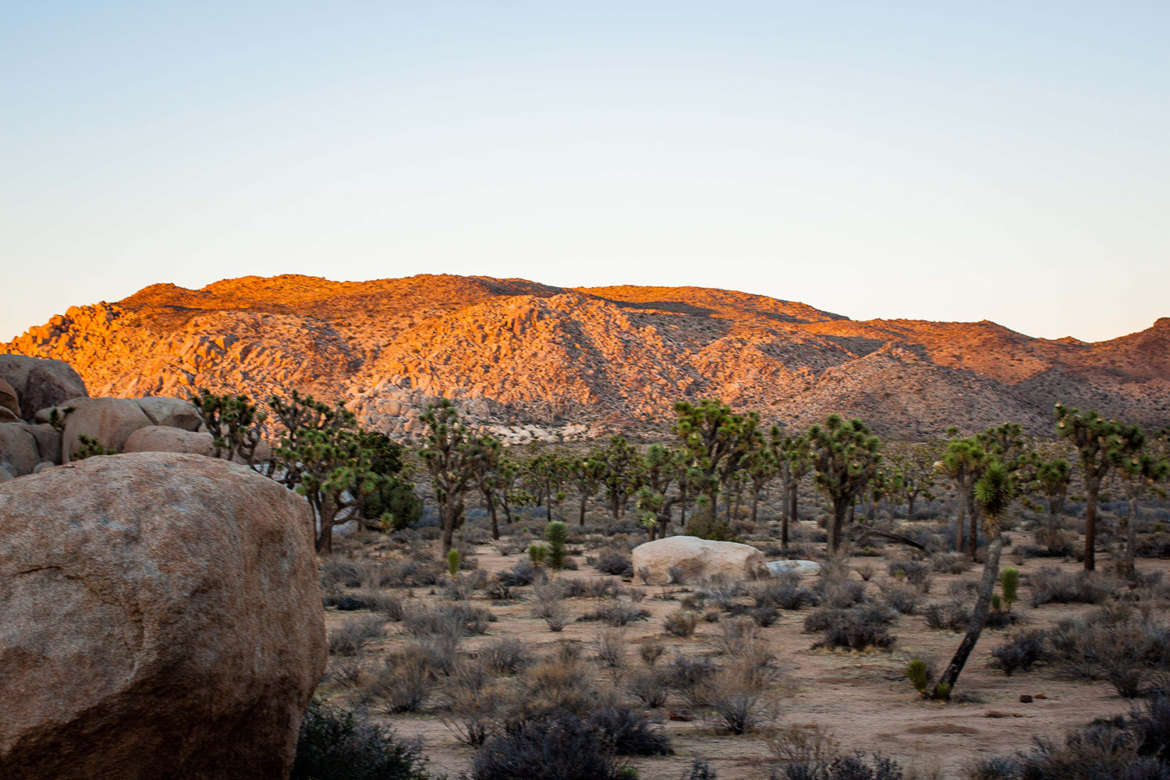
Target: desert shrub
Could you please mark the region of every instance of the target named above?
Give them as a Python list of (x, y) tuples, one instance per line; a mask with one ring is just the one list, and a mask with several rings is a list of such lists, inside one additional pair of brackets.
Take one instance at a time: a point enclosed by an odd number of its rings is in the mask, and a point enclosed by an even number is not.
[(385, 618), (376, 615), (350, 619), (340, 627), (336, 628), (329, 633), (328, 642), (330, 654), (349, 656), (357, 655), (365, 644), (384, 635)]
[(588, 719), (588, 723), (606, 736), (615, 753), (620, 756), (642, 756), (669, 755), (673, 753), (669, 739), (661, 730), (654, 728), (646, 717), (625, 707), (605, 706), (593, 712)]
[(798, 610), (806, 606), (814, 606), (819, 603), (819, 595), (812, 590), (801, 586), (795, 577), (762, 584), (752, 590), (751, 595), (757, 607), (767, 607), (788, 610)]
[(624, 626), (634, 622), (646, 620), (650, 617), (650, 612), (623, 600), (616, 600), (600, 605), (597, 609), (582, 616), (579, 620), (586, 621), (601, 621), (612, 626)]
[(758, 625), (750, 619), (741, 618), (732, 620), (727, 620), (720, 623), (720, 632), (716, 639), (716, 645), (720, 652), (733, 657), (742, 656), (750, 652), (758, 643), (759, 636)]
[(613, 628), (599, 632), (597, 638), (598, 648), (597, 652), (598, 658), (604, 666), (615, 669), (622, 668), (625, 664), (625, 639), (624, 632), (618, 628)]
[(846, 608), (860, 603), (865, 600), (865, 583), (857, 581), (844, 579), (826, 579), (821, 580), (818, 584), (818, 589), (820, 596), (820, 603), (836, 608)]
[(902, 780), (904, 774), (899, 764), (894, 760), (879, 753), (874, 753), (869, 759), (860, 750), (850, 754), (840, 755), (827, 759), (798, 762), (787, 765), (777, 774), (773, 774), (774, 780)]
[(498, 620), (489, 610), (463, 603), (454, 603), (435, 608), (423, 608), (408, 612), (403, 619), (403, 624), (407, 632), (415, 636), (423, 636), (450, 633), (454, 632), (464, 636), (468, 636), (486, 633), (489, 623)]
[(506, 733), (490, 737), (477, 752), (473, 761), (472, 777), (476, 780), (514, 780), (519, 777), (528, 780), (617, 780), (622, 776), (609, 739), (597, 728), (570, 713), (558, 713), (548, 717), (528, 720)]
[[(522, 713), (528, 714), (560, 709), (582, 715), (591, 711), (597, 705), (597, 694), (591, 676), (574, 653), (580, 652), (576, 646), (567, 643), (561, 646), (565, 651), (536, 664), (525, 672), (522, 678), (516, 708)], [(519, 719), (514, 715), (513, 720)]]
[(665, 651), (665, 647), (661, 643), (655, 642), (647, 642), (639, 645), (639, 655), (643, 662), (648, 667), (654, 667), (657, 662)]
[(928, 604), (923, 610), (922, 614), (927, 626), (935, 630), (944, 630), (961, 631), (966, 630), (971, 618), (971, 613), (966, 604), (959, 600), (953, 599), (946, 602)]
[(774, 759), (785, 764), (800, 763), (816, 763), (827, 762), (839, 754), (839, 743), (824, 727), (817, 725), (793, 725), (789, 724), (776, 729), (768, 739), (768, 745)]
[(479, 652), (479, 656), (490, 671), (496, 674), (513, 675), (518, 673), (530, 665), (533, 660), (531, 652), (525, 642), (513, 637), (508, 637), (496, 640), (484, 646)]
[(758, 607), (748, 612), (751, 618), (759, 627), (767, 627), (772, 625), (779, 619), (780, 615), (778, 611), (771, 607)]
[(320, 563), (319, 576), (322, 590), (330, 591), (340, 586), (348, 588), (358, 588), (368, 583), (371, 577), (369, 569), (361, 563), (350, 559), (331, 557), (323, 559)]
[(717, 774), (710, 766), (708, 762), (697, 758), (695, 758), (688, 769), (684, 771), (679, 780), (717, 780)]
[(383, 570), (378, 581), (379, 587), (403, 587), (432, 586), (439, 582), (444, 571), (436, 562), (429, 560), (408, 559), (390, 562)]
[(698, 618), (694, 612), (687, 610), (677, 610), (667, 615), (664, 619), (664, 627), (668, 634), (678, 637), (689, 637), (693, 635), (697, 624)]
[(1054, 568), (1045, 568), (1031, 575), (1029, 579), (1032, 591), (1032, 606), (1036, 607), (1048, 603), (1077, 603), (1100, 604), (1106, 600), (1115, 589), (1089, 572), (1066, 573)]
[(840, 647), (859, 650), (871, 647), (885, 648), (894, 644), (894, 639), (889, 633), (888, 628), (892, 621), (892, 615), (879, 607), (863, 605), (844, 609), (826, 607), (818, 608), (805, 621), (805, 631), (824, 631), (824, 638), (813, 647)]
[(905, 559), (890, 562), (887, 568), (889, 575), (897, 581), (904, 581), (917, 588), (924, 593), (929, 592), (930, 575), (932, 571), (932, 564), (922, 561)]
[(384, 726), (357, 720), (354, 714), (313, 701), (305, 712), (301, 722), (294, 763), (289, 780), (427, 780), (426, 761), (417, 742), (398, 742), (392, 730)]
[(884, 599), (888, 607), (901, 614), (912, 615), (917, 610), (920, 598), (920, 592), (914, 588), (887, 581), (879, 586)]
[(1045, 658), (1045, 641), (1044, 632), (1034, 631), (1017, 635), (1004, 644), (992, 650), (992, 655), (999, 667), (1010, 677), (1015, 670), (1029, 671), (1034, 664)]
[(925, 695), (928, 686), (933, 676), (931, 672), (929, 664), (921, 659), (913, 659), (908, 663), (906, 671), (906, 676), (916, 690), (921, 694)]
[(571, 598), (617, 598), (624, 592), (619, 583), (611, 579), (602, 577), (593, 577), (591, 578), (567, 578), (560, 581), (564, 596)]
[(1170, 704), (1164, 695), (1155, 695), (1148, 700), (1143, 708), (1133, 710), (1128, 717), (1100, 719), (1067, 735), (1062, 746), (1050, 740), (1038, 739), (1031, 752), (1013, 757), (997, 757), (983, 760), (973, 769), (972, 776), (988, 780), (1165, 780), (1170, 779)]
[(676, 654), (666, 670), (666, 678), (669, 685), (689, 700), (693, 700), (695, 692), (716, 672), (716, 668), (711, 659), (705, 656), (689, 656)]
[(594, 566), (600, 571), (606, 574), (627, 577), (633, 577), (631, 558), (617, 550), (611, 548), (607, 548), (600, 551)]
[(930, 565), (934, 572), (945, 574), (963, 574), (971, 568), (972, 563), (966, 554), (955, 552), (934, 553), (930, 560)]
[(529, 560), (522, 560), (514, 565), (511, 570), (498, 572), (496, 577), (499, 582), (510, 587), (519, 587), (531, 585), (541, 574), (535, 565)]
[(497, 580), (488, 583), (485, 589), (485, 595), (494, 602), (508, 601), (512, 600), (513, 595), (510, 587), (497, 579)]
[(729, 609), (736, 600), (745, 594), (745, 588), (742, 582), (727, 579), (720, 577), (712, 577), (696, 588), (696, 592), (704, 599), (711, 602), (724, 610)]
[(645, 669), (633, 673), (626, 679), (626, 687), (629, 693), (642, 702), (645, 707), (654, 709), (663, 706), (667, 698), (670, 680), (669, 673), (653, 669)]
[[(435, 683), (436, 662), (420, 644), (412, 644), (385, 658), (382, 665), (363, 688), (362, 695), (363, 701), (374, 704), (387, 713), (415, 712), (422, 707)], [(455, 666), (453, 657), (450, 666)]]
[(1064, 671), (1074, 676), (1108, 680), (1123, 697), (1138, 696), (1146, 680), (1156, 672), (1170, 670), (1170, 627), (1127, 607), (1115, 608), (1105, 607), (1087, 618), (1074, 618), (1063, 620), (1046, 634), (1054, 660)]
[(733, 734), (744, 734), (772, 724), (778, 716), (779, 712), (774, 670), (750, 661), (733, 664), (717, 672), (701, 684), (701, 701), (708, 719), (719, 728)]
[(855, 572), (860, 576), (863, 582), (869, 582), (876, 572), (874, 565), (870, 562), (866, 562), (853, 568)]
[(443, 693), (445, 714), (440, 717), (443, 723), (462, 743), (475, 747), (483, 744), (494, 727), (497, 702), (496, 688), (491, 684), (489, 672), (483, 662), (461, 661), (443, 685)]

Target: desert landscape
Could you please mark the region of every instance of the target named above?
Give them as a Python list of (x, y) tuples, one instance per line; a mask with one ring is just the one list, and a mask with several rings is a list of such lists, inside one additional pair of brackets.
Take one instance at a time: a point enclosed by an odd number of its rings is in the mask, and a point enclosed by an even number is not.
[(0, 780), (1170, 780), (1170, 154), (1170, 3), (444, 2), (60, 3), (6, 5), (0, 30), (0, 169)]
[[(632, 409), (633, 389), (665, 385), (651, 372), (634, 379), (616, 357), (594, 364), (547, 349), (573, 329), (521, 318), (502, 333), (521, 360), (481, 363), (485, 381), (433, 394), (419, 387), (389, 407), (379, 391), (321, 400), (293, 389), (253, 399), (316, 361), (244, 363), (279, 350), (269, 329), (248, 340), (238, 323), (288, 307), (290, 284), (316, 302), (336, 288), (315, 279), (223, 282), (204, 291), (148, 291), (104, 309), (121, 313), (98, 326), (88, 306), (25, 333), (0, 358), (0, 398), (9, 421), (0, 424), (0, 504), (6, 519), (5, 657), (13, 661), (5, 696), (22, 703), (0, 743), (6, 776), (149, 776), (160, 768), (124, 746), (189, 740), (200, 760), (177, 755), (170, 771), (189, 776), (564, 778), (1057, 778), (1088, 762), (1095, 778), (1164, 771), (1170, 653), (1170, 507), (1161, 486), (1170, 474), (1170, 432), (1150, 426), (1166, 396), (1093, 390), (1117, 411), (1144, 410), (1144, 427), (1053, 402), (1042, 425), (1040, 385), (1031, 384), (1032, 417), (976, 430), (967, 426), (1005, 411), (1001, 397), (1025, 398), (988, 346), (964, 357), (990, 325), (902, 323), (900, 333), (956, 333), (958, 347), (914, 345), (923, 355), (957, 349), (963, 374), (1001, 389), (951, 427), (940, 416), (964, 403), (961, 383), (930, 389), (947, 403), (930, 402), (919, 385), (879, 385), (907, 402), (887, 408), (865, 392), (872, 424), (831, 414), (810, 424), (697, 395)], [(743, 327), (749, 307), (777, 315), (753, 325), (761, 342), (813, 321), (843, 330), (876, 328), (792, 304), (714, 290), (624, 289), (623, 300), (653, 299), (660, 313), (728, 300), (719, 332)], [(1110, 388), (1159, 388), (1162, 327), (1104, 344), (1033, 343), (1076, 389), (1103, 375), (1089, 362), (1131, 358), (1133, 380), (1113, 369)], [(557, 414), (542, 375), (608, 376), (579, 399), (581, 419)], [(484, 305), (448, 302), (411, 331), (450, 334)], [(829, 360), (814, 374), (801, 351), (807, 387), (838, 387), (825, 403), (860, 403)], [(480, 289), (485, 280), (407, 279), (357, 286), (414, 290)], [(104, 733), (148, 705), (171, 712), (130, 740)], [(134, 663), (78, 677), (82, 669), (125, 644)], [(199, 325), (204, 351), (175, 336), (212, 309), (221, 326)], [(713, 314), (672, 314), (694, 339)], [(193, 694), (254, 680), (211, 706)], [(175, 393), (89, 397), (89, 386)], [(251, 723), (253, 760), (239, 748), (243, 712)], [(934, 410), (908, 429), (903, 414), (916, 402)], [(337, 347), (368, 361), (395, 349)], [(172, 589), (156, 595), (149, 571), (166, 571)], [(274, 300), (240, 298), (239, 288), (274, 290)], [(540, 285), (498, 280), (510, 308), (512, 291)], [(265, 662), (246, 671), (250, 635)], [(150, 705), (153, 690), (196, 690)], [(912, 347), (872, 342), (870, 355)], [(275, 528), (286, 537), (276, 548), (262, 541)], [(301, 348), (335, 368), (314, 342)], [(778, 358), (770, 371), (800, 373)], [(301, 321), (288, 333), (321, 333)]]

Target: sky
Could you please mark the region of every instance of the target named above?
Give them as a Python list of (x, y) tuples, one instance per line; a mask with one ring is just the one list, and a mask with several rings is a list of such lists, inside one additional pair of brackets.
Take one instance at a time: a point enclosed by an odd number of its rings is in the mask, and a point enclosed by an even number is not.
[(561, 286), (617, 284), (694, 285), (736, 289), (801, 302), (855, 318), (989, 319), (1030, 335), (1102, 340), (1145, 328), (1170, 311), (1170, 2), (860, 2), (380, 2), (86, 3), (48, 1), (6, 5), (0, 30), (0, 341), (75, 305), (120, 299), (152, 282), (195, 287), (229, 276), (301, 273), (348, 281), (436, 272), (523, 278)]

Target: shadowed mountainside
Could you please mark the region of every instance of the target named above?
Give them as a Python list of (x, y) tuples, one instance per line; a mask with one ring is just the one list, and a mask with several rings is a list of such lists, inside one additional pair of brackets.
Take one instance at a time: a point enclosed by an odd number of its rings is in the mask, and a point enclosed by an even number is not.
[(1162, 318), (1146, 331), (1099, 343), (1031, 338), (990, 322), (948, 323), (907, 320), (855, 321), (799, 303), (716, 289), (652, 287), (558, 288), (516, 279), (427, 275), (365, 282), (333, 282), (311, 276), (227, 279), (193, 291), (167, 284), (152, 285), (119, 302), (75, 307), (24, 333), (0, 351), (66, 360), (82, 375), (92, 395), (184, 395), (199, 385), (258, 396), (295, 387), (328, 400), (346, 400), (369, 425), (407, 434), (417, 429), (416, 410), (437, 395), (455, 397), (473, 417), (486, 424), (531, 424), (569, 436), (659, 424), (671, 418), (671, 405), (679, 398), (719, 397), (737, 407), (758, 409), (766, 419), (804, 426), (834, 411), (866, 419), (882, 435), (914, 438), (939, 435), (951, 423), (970, 431), (1013, 419), (1036, 433), (1051, 431), (1051, 406), (1059, 400), (1151, 426), (1170, 421), (1170, 318)]

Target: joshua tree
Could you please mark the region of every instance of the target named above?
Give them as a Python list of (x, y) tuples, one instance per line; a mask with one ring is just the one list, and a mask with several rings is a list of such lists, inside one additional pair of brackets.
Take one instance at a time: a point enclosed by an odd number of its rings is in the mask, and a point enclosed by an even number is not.
[(429, 430), (420, 454), (430, 473), (440, 515), (442, 554), (446, 555), (452, 547), (454, 530), (462, 523), (465, 494), (474, 482), (478, 447), (476, 438), (468, 427), (461, 422), (453, 404), (446, 398), (426, 407), (420, 418)]
[(840, 549), (841, 533), (847, 513), (859, 495), (864, 491), (876, 472), (880, 461), (880, 440), (858, 419), (846, 421), (838, 415), (832, 414), (823, 425), (814, 425), (808, 432), (812, 461), (816, 474), (816, 483), (832, 503), (833, 517), (830, 542), (830, 550), (835, 553)]
[(215, 395), (205, 388), (200, 388), (198, 394), (190, 399), (203, 424), (213, 437), (213, 457), (231, 459), (238, 457), (250, 466), (253, 462), (256, 448), (261, 440), (261, 428), (267, 416), (246, 395)]
[(798, 522), (798, 490), (800, 482), (812, 470), (812, 460), (809, 440), (807, 436), (785, 436), (779, 426), (772, 426), (769, 445), (776, 454), (777, 466), (784, 493), (782, 520), (781, 543), (784, 549), (788, 548), (790, 524)]
[(770, 442), (757, 430), (753, 442), (753, 446), (746, 461), (744, 469), (751, 482), (752, 493), (751, 510), (751, 523), (756, 524), (758, 517), (758, 505), (768, 484), (777, 477), (779, 470), (779, 459), (775, 450), (770, 446)]
[(571, 467), (571, 472), (577, 491), (579, 499), (579, 525), (583, 527), (585, 522), (587, 503), (590, 497), (596, 494), (598, 490), (605, 472), (605, 463), (593, 456), (584, 456), (573, 459)]
[(1079, 453), (1086, 498), (1086, 523), (1084, 557), (1084, 567), (1087, 572), (1095, 570), (1096, 524), (1098, 498), (1102, 482), (1120, 458), (1118, 436), (1121, 426), (1116, 422), (1102, 418), (1095, 411), (1083, 412), (1058, 403), (1055, 407), (1057, 433), (1070, 440)]
[(497, 513), (498, 483), (498, 474), (502, 453), (501, 442), (487, 434), (475, 438), (472, 447), (474, 454), (472, 465), (474, 482), (482, 496), (490, 517), (492, 538), (498, 540), (500, 536)]
[(886, 454), (886, 459), (892, 464), (892, 474), (895, 478), (899, 496), (906, 502), (908, 520), (913, 520), (916, 503), (920, 497), (929, 500), (933, 498), (932, 489), (935, 483), (936, 465), (940, 455), (937, 446), (930, 444), (913, 444), (895, 448)]
[(745, 459), (751, 451), (759, 418), (755, 413), (736, 414), (725, 404), (715, 399), (705, 399), (694, 405), (683, 400), (674, 405), (676, 414), (675, 432), (680, 437), (689, 459), (688, 467), (697, 470), (698, 482), (697, 489), (706, 495), (704, 523), (694, 525), (698, 535), (713, 537), (729, 536), (729, 529), (720, 527), (717, 521), (717, 505), (720, 486), (729, 487)]
[(963, 547), (964, 527), (969, 517), (971, 528), (967, 542), (967, 551), (974, 560), (977, 546), (977, 519), (973, 491), (975, 483), (981, 474), (987, 457), (985, 450), (977, 438), (953, 438), (947, 444), (943, 455), (942, 464), (943, 471), (955, 482), (958, 494), (958, 515), (956, 525), (956, 551), (962, 551)]
[(1046, 501), (1048, 518), (1045, 533), (1045, 543), (1050, 552), (1057, 552), (1060, 538), (1060, 527), (1059, 516), (1067, 496), (1070, 480), (1071, 470), (1067, 461), (1058, 456), (1048, 460), (1040, 459), (1035, 465), (1035, 474), (1036, 484)]
[(1138, 426), (1123, 426), (1118, 436), (1118, 448), (1120, 452), (1118, 467), (1126, 484), (1128, 503), (1128, 515), (1122, 520), (1125, 552), (1118, 566), (1119, 574), (1133, 580), (1136, 576), (1135, 564), (1136, 550), (1136, 528), (1138, 520), (1138, 501), (1142, 494), (1170, 475), (1170, 462), (1146, 451), (1146, 437)]
[(1015, 493), (1015, 486), (1010, 469), (995, 457), (991, 455), (974, 487), (974, 496), (982, 511), (988, 544), (984, 568), (977, 599), (967, 631), (955, 654), (934, 688), (934, 697), (945, 699), (949, 697), (963, 668), (981, 635), (989, 612), (998, 575), (1000, 557), (1004, 542), (1001, 532), (1001, 517), (1011, 503)]
[(637, 452), (622, 435), (616, 435), (611, 437), (606, 447), (599, 451), (595, 456), (604, 466), (602, 482), (606, 490), (607, 501), (614, 520), (620, 520), (627, 500), (631, 492), (631, 482), (637, 459)]
[(659, 444), (653, 444), (639, 457), (637, 468), (639, 488), (635, 493), (635, 503), (642, 516), (643, 524), (649, 520), (657, 524), (659, 537), (666, 537), (671, 518), (671, 509), (677, 497), (669, 493), (671, 487), (678, 477), (680, 470), (680, 460), (678, 453)]

